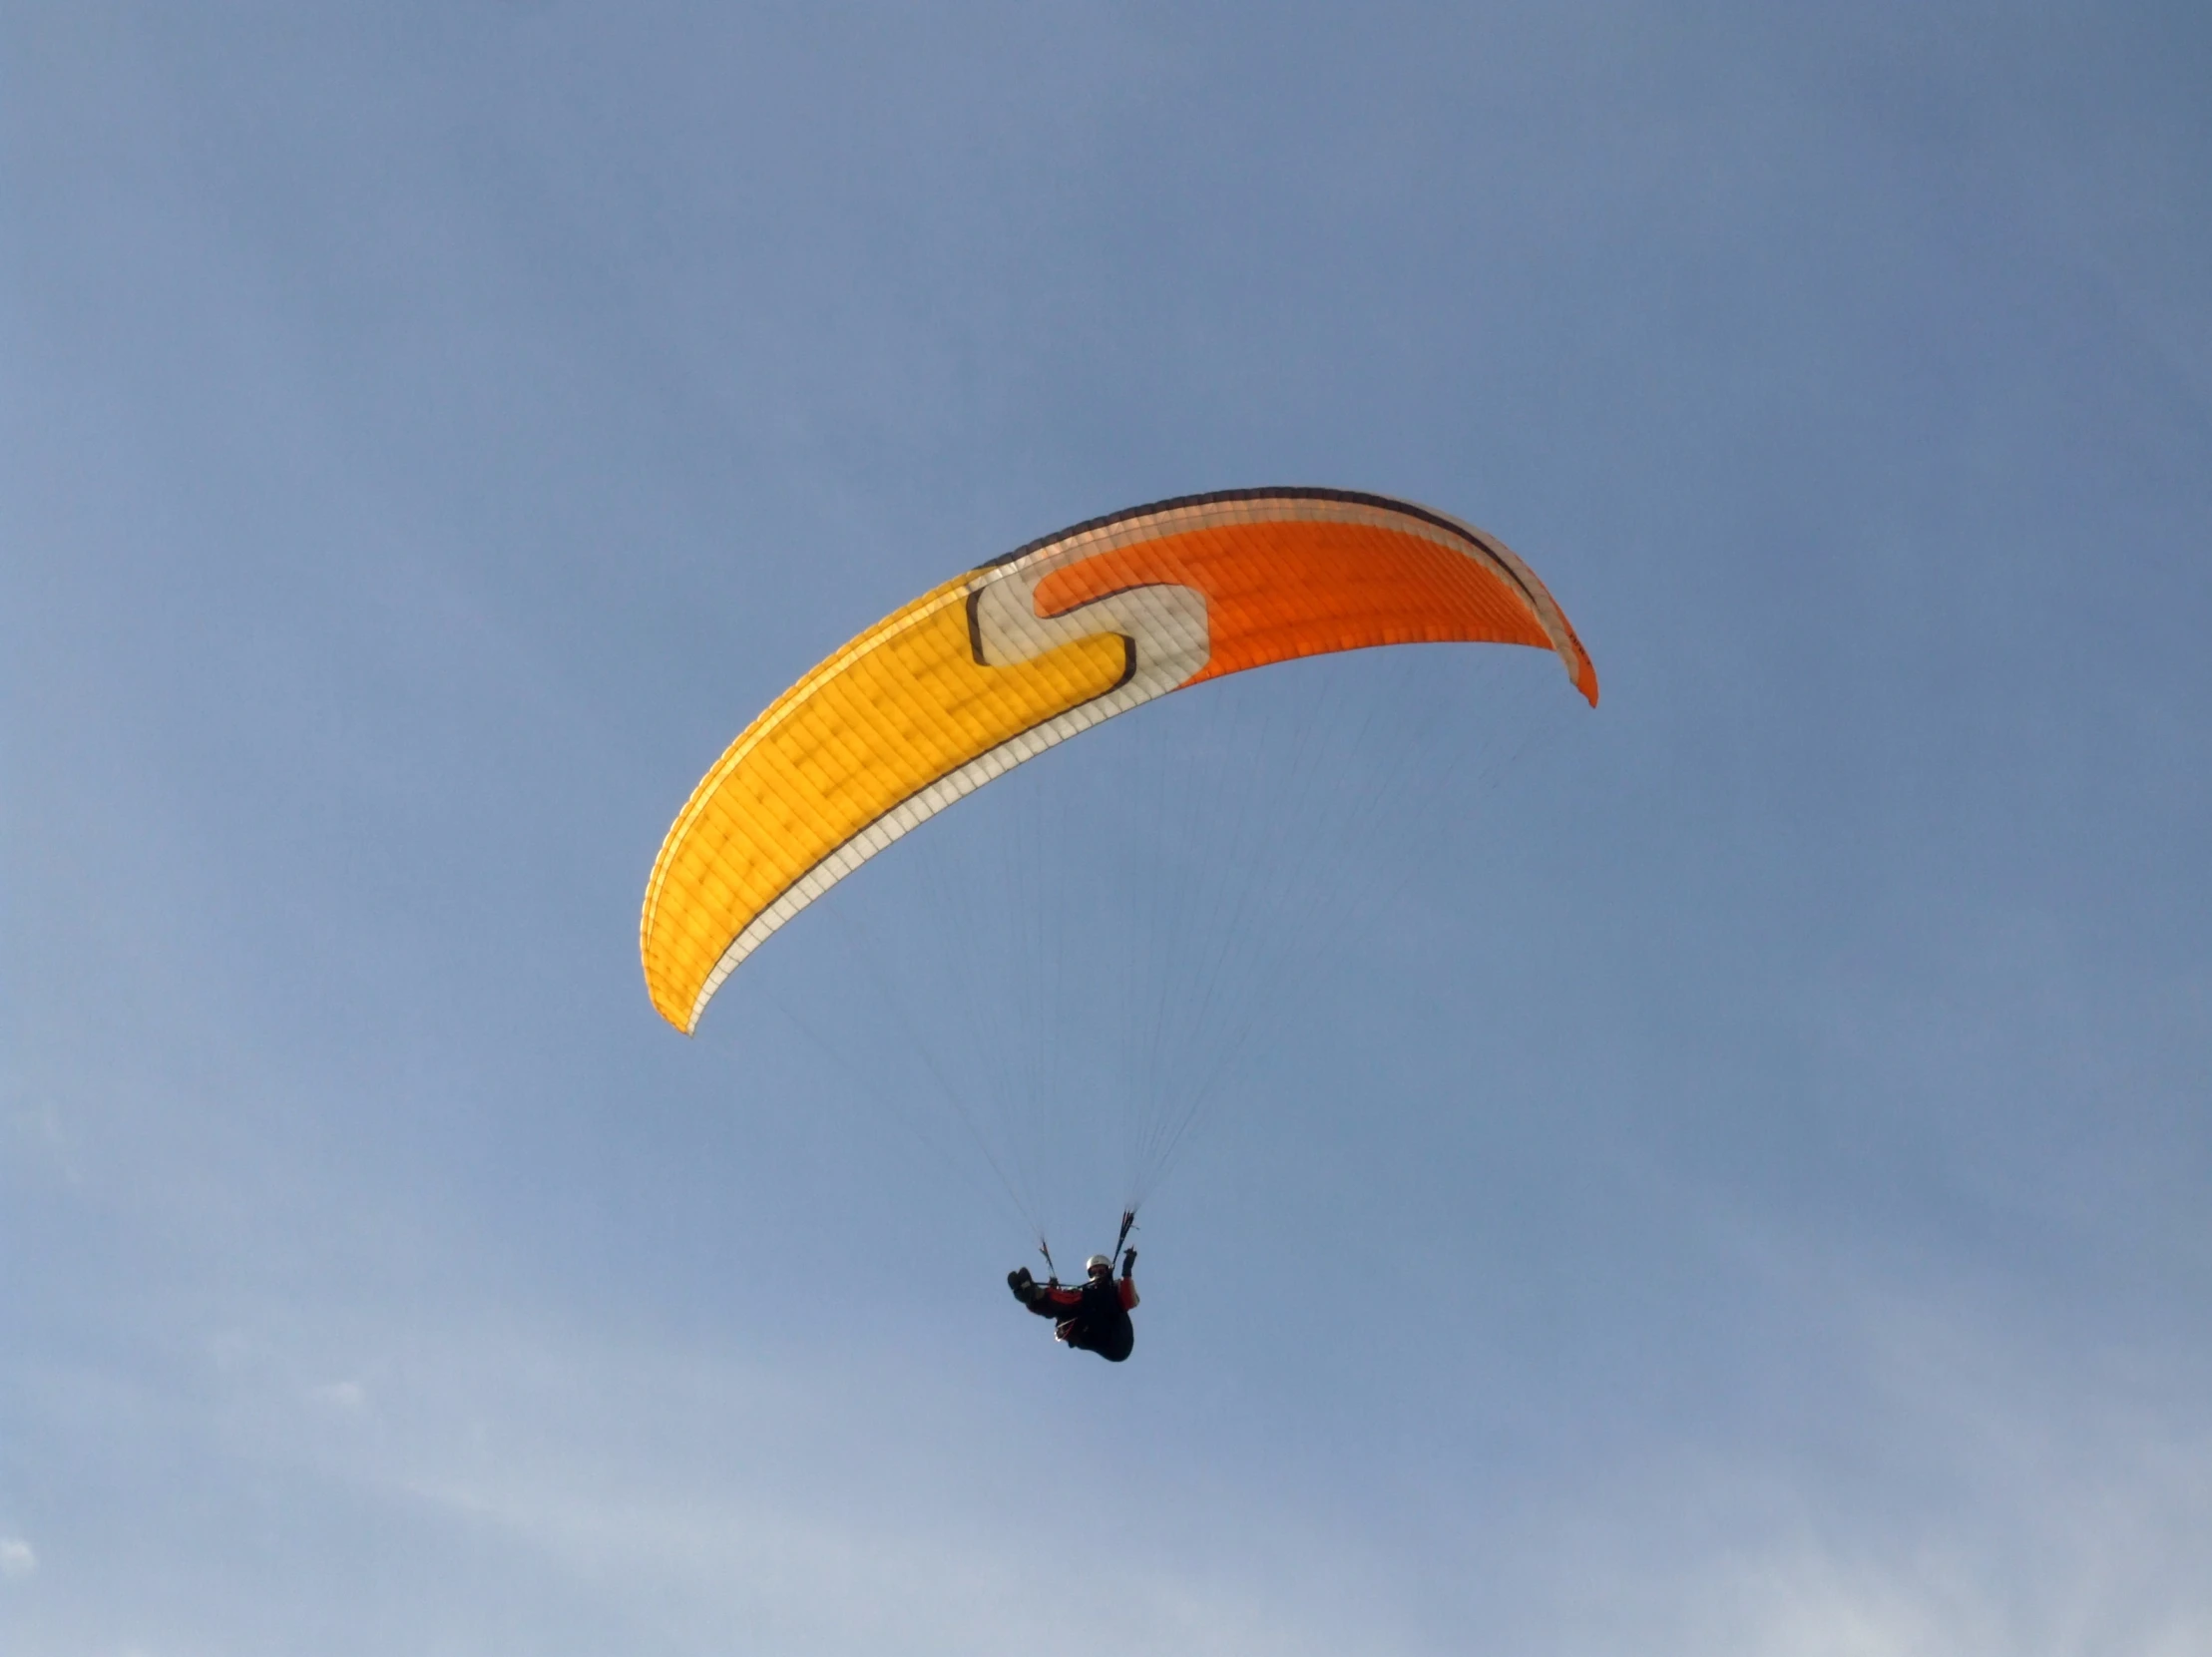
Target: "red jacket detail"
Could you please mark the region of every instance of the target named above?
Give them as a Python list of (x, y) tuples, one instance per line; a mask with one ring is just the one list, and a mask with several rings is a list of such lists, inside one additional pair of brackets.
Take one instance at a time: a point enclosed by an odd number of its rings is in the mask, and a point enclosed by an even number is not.
[[(1081, 1305), (1083, 1286), (1054, 1285), (1045, 1288), (1044, 1300), (1055, 1308), (1073, 1310)], [(1119, 1303), (1124, 1311), (1134, 1309), (1139, 1303), (1138, 1293), (1131, 1279), (1125, 1276), (1116, 1281)]]

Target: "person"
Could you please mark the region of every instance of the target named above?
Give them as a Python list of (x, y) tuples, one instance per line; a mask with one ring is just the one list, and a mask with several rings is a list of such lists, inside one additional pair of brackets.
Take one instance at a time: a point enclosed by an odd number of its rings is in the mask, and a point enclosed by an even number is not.
[(1040, 1285), (1025, 1266), (1008, 1274), (1011, 1292), (1034, 1314), (1056, 1320), (1056, 1338), (1074, 1349), (1093, 1352), (1114, 1364), (1127, 1360), (1133, 1346), (1133, 1327), (1129, 1314), (1139, 1299), (1132, 1277), (1136, 1250), (1126, 1250), (1119, 1280), (1112, 1277), (1112, 1261), (1106, 1255), (1093, 1255), (1087, 1263), (1087, 1281), (1079, 1287), (1062, 1286), (1056, 1277)]

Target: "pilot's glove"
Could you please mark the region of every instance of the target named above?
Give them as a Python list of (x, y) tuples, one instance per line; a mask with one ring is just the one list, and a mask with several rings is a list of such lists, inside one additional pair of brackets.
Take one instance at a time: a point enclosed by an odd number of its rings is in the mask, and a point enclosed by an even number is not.
[(1132, 1273), (1134, 1264), (1137, 1257), (1137, 1251), (1133, 1248), (1128, 1248), (1123, 1257), (1122, 1276), (1127, 1277)]

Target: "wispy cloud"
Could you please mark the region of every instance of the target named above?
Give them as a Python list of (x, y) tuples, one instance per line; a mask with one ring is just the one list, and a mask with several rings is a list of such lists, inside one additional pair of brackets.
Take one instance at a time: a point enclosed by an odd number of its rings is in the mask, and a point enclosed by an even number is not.
[(362, 1383), (355, 1381), (342, 1381), (310, 1387), (307, 1391), (307, 1397), (316, 1404), (338, 1412), (349, 1414), (358, 1413), (367, 1407), (369, 1400), (368, 1390)]
[(35, 1551), (27, 1541), (15, 1536), (0, 1537), (0, 1579), (19, 1580), (29, 1577), (36, 1571), (38, 1562)]
[[(2212, 1447), (2175, 1402), (2129, 1381), (2126, 1360), (2049, 1353), (1959, 1293), (1828, 1283), (1846, 1325), (1855, 1401), (1833, 1436), (1650, 1438), (1620, 1461), (1539, 1488), (1502, 1479), (1470, 1502), (1474, 1525), (1394, 1553), (1316, 1505), (1171, 1475), (1126, 1476), (1113, 1450), (1027, 1421), (1011, 1436), (966, 1406), (952, 1381), (917, 1381), (833, 1352), (738, 1359), (695, 1345), (611, 1342), (597, 1331), (360, 1323), (226, 1372), (239, 1394), (220, 1406), (227, 1459), (293, 1480), (311, 1508), (375, 1505), (380, 1531), (432, 1556), (459, 1537), (653, 1649), (737, 1644), (804, 1652), (1437, 1652), (1484, 1638), (1518, 1650), (1681, 1655), (1748, 1649), (1790, 1657), (1991, 1657), (2113, 1649), (2182, 1654), (2212, 1628), (2212, 1598), (2191, 1566), (2212, 1548)], [(300, 1384), (371, 1348), (409, 1355), (379, 1368), (373, 1412), (364, 1383)]]
[[(904, 1388), (911, 1437), (896, 1427), (896, 1377), (854, 1378), (838, 1356), (787, 1356), (778, 1367), (674, 1348), (622, 1347), (575, 1332), (412, 1332), (410, 1364), (380, 1381), (374, 1431), (333, 1441), (309, 1419), (366, 1395), (357, 1383), (307, 1388), (308, 1416), (238, 1410), (230, 1419), (251, 1425), (253, 1459), (283, 1461), (387, 1504), (396, 1523), (494, 1538), (647, 1639), (680, 1644), (763, 1643), (794, 1651), (1122, 1652), (1133, 1649), (1287, 1653), (1415, 1649), (1389, 1635), (1389, 1589), (1321, 1526), (1220, 1493), (1159, 1492), (1177, 1527), (1188, 1527), (1194, 1501), (1213, 1508), (1200, 1522), (1221, 1541), (1203, 1557), (1174, 1557), (1143, 1514), (1131, 1512), (1098, 1449), (1028, 1423), (1015, 1457), (991, 1448), (989, 1426), (924, 1388)], [(1009, 1469), (1027, 1495), (1009, 1500)]]
[(1508, 1593), (1505, 1614), (1516, 1650), (1664, 1654), (1754, 1651), (1782, 1657), (2050, 1657), (2104, 1650), (2177, 1654), (2212, 1649), (2212, 1589), (2200, 1566), (2212, 1553), (2212, 1442), (2168, 1355), (2060, 1349), (1952, 1284), (1851, 1283), (1831, 1276), (1821, 1285), (1844, 1329), (1836, 1416), (1778, 1434), (1744, 1430), (1650, 1438), (1629, 1461), (1528, 1503), (1515, 1534), (1485, 1534)]

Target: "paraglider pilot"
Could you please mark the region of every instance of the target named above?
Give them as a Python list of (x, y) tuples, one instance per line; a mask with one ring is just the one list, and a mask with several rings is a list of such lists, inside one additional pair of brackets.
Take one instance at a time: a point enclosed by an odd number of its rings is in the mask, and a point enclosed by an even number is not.
[(1132, 1248), (1125, 1251), (1120, 1278), (1113, 1278), (1111, 1258), (1094, 1254), (1087, 1263), (1087, 1281), (1079, 1287), (1062, 1286), (1056, 1277), (1040, 1285), (1025, 1266), (1008, 1274), (1011, 1292), (1034, 1314), (1056, 1320), (1056, 1338), (1074, 1349), (1093, 1352), (1114, 1364), (1127, 1360), (1133, 1346), (1133, 1327), (1128, 1313), (1139, 1303), (1132, 1275), (1136, 1251)]

